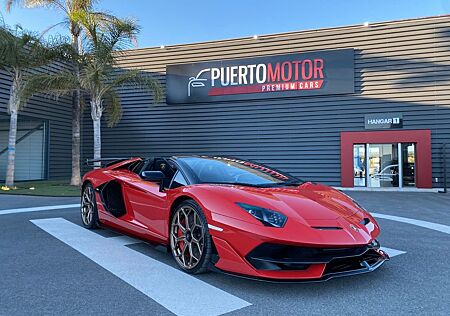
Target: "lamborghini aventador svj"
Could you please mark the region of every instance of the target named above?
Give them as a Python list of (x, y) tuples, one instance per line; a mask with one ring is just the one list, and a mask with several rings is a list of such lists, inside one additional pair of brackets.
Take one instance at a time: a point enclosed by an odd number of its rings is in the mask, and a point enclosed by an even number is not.
[(379, 227), (370, 214), (344, 193), (324, 185), (303, 181), (291, 175), (262, 164), (231, 157), (203, 156), (178, 156), (167, 158), (141, 158), (102, 160), (110, 162), (86, 174), (83, 179), (81, 211), (81, 218), (84, 226), (91, 229), (100, 225), (111, 227), (144, 240), (165, 245), (180, 268), (189, 273), (195, 274), (213, 270), (259, 279), (285, 281), (323, 281), (334, 277), (370, 272), (381, 266), (390, 257), (380, 249), (377, 239), (380, 232)]

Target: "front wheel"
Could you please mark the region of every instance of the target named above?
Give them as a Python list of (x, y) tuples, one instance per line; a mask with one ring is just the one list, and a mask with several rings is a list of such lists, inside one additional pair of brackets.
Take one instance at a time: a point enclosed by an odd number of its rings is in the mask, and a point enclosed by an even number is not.
[(94, 229), (98, 227), (98, 214), (96, 202), (95, 192), (93, 187), (89, 182), (84, 188), (82, 193), (81, 204), (81, 217), (83, 226), (89, 229)]
[(188, 200), (180, 204), (176, 209), (172, 216), (170, 230), (170, 244), (173, 257), (181, 269), (191, 274), (198, 274), (207, 271), (212, 252), (212, 244), (211, 237), (208, 232), (208, 228), (207, 221), (199, 205), (192, 200)]

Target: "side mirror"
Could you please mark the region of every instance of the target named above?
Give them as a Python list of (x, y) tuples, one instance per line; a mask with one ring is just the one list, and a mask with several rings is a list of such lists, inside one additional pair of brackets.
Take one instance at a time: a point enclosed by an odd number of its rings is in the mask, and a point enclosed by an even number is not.
[(165, 177), (164, 173), (160, 171), (142, 171), (140, 175), (143, 180), (148, 181), (159, 183), (162, 182)]

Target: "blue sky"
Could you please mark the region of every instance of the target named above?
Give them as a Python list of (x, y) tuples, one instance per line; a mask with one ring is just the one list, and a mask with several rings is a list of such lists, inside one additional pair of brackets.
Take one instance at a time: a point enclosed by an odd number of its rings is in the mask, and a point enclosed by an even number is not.
[[(212, 0), (103, 0), (98, 3), (98, 8), (123, 17), (127, 16), (136, 18), (143, 29), (139, 37), (139, 47), (145, 47), (215, 40), (264, 34), (356, 24), (361, 24), (366, 21), (374, 22), (446, 14), (450, 14), (450, 0), (285, 0), (281, 1), (249, 0), (228, 0), (224, 1)], [(14, 7), (11, 13), (5, 13), (4, 2), (0, 0), (2, 4), (1, 12), (6, 23), (10, 25), (19, 24), (28, 29), (39, 31), (45, 30), (51, 25), (61, 21), (61, 17), (56, 12), (44, 9), (22, 9), (18, 7)], [(64, 34), (66, 30), (58, 27), (57, 31)]]

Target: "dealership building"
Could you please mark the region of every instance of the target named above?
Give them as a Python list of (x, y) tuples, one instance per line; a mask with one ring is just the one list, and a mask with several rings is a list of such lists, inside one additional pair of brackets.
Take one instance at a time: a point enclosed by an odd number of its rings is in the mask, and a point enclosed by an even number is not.
[[(119, 68), (136, 68), (159, 79), (166, 92), (164, 100), (155, 104), (150, 94), (127, 88), (121, 90), (123, 118), (115, 128), (102, 127), (102, 157), (128, 156), (211, 155), (227, 155), (256, 160), (305, 179), (339, 187), (370, 189), (443, 188), (445, 167), (450, 165), (450, 16), (433, 17), (284, 33), (198, 43), (129, 50), (119, 56)], [(71, 150), (70, 98), (53, 101), (38, 97), (33, 99), (20, 116), (17, 169), (19, 180), (69, 178)], [(4, 177), (6, 161), (7, 120), (8, 78), (2, 74), (0, 84), (0, 180)], [(85, 113), (82, 140), (83, 158), (92, 157), (92, 126), (89, 113)]]

